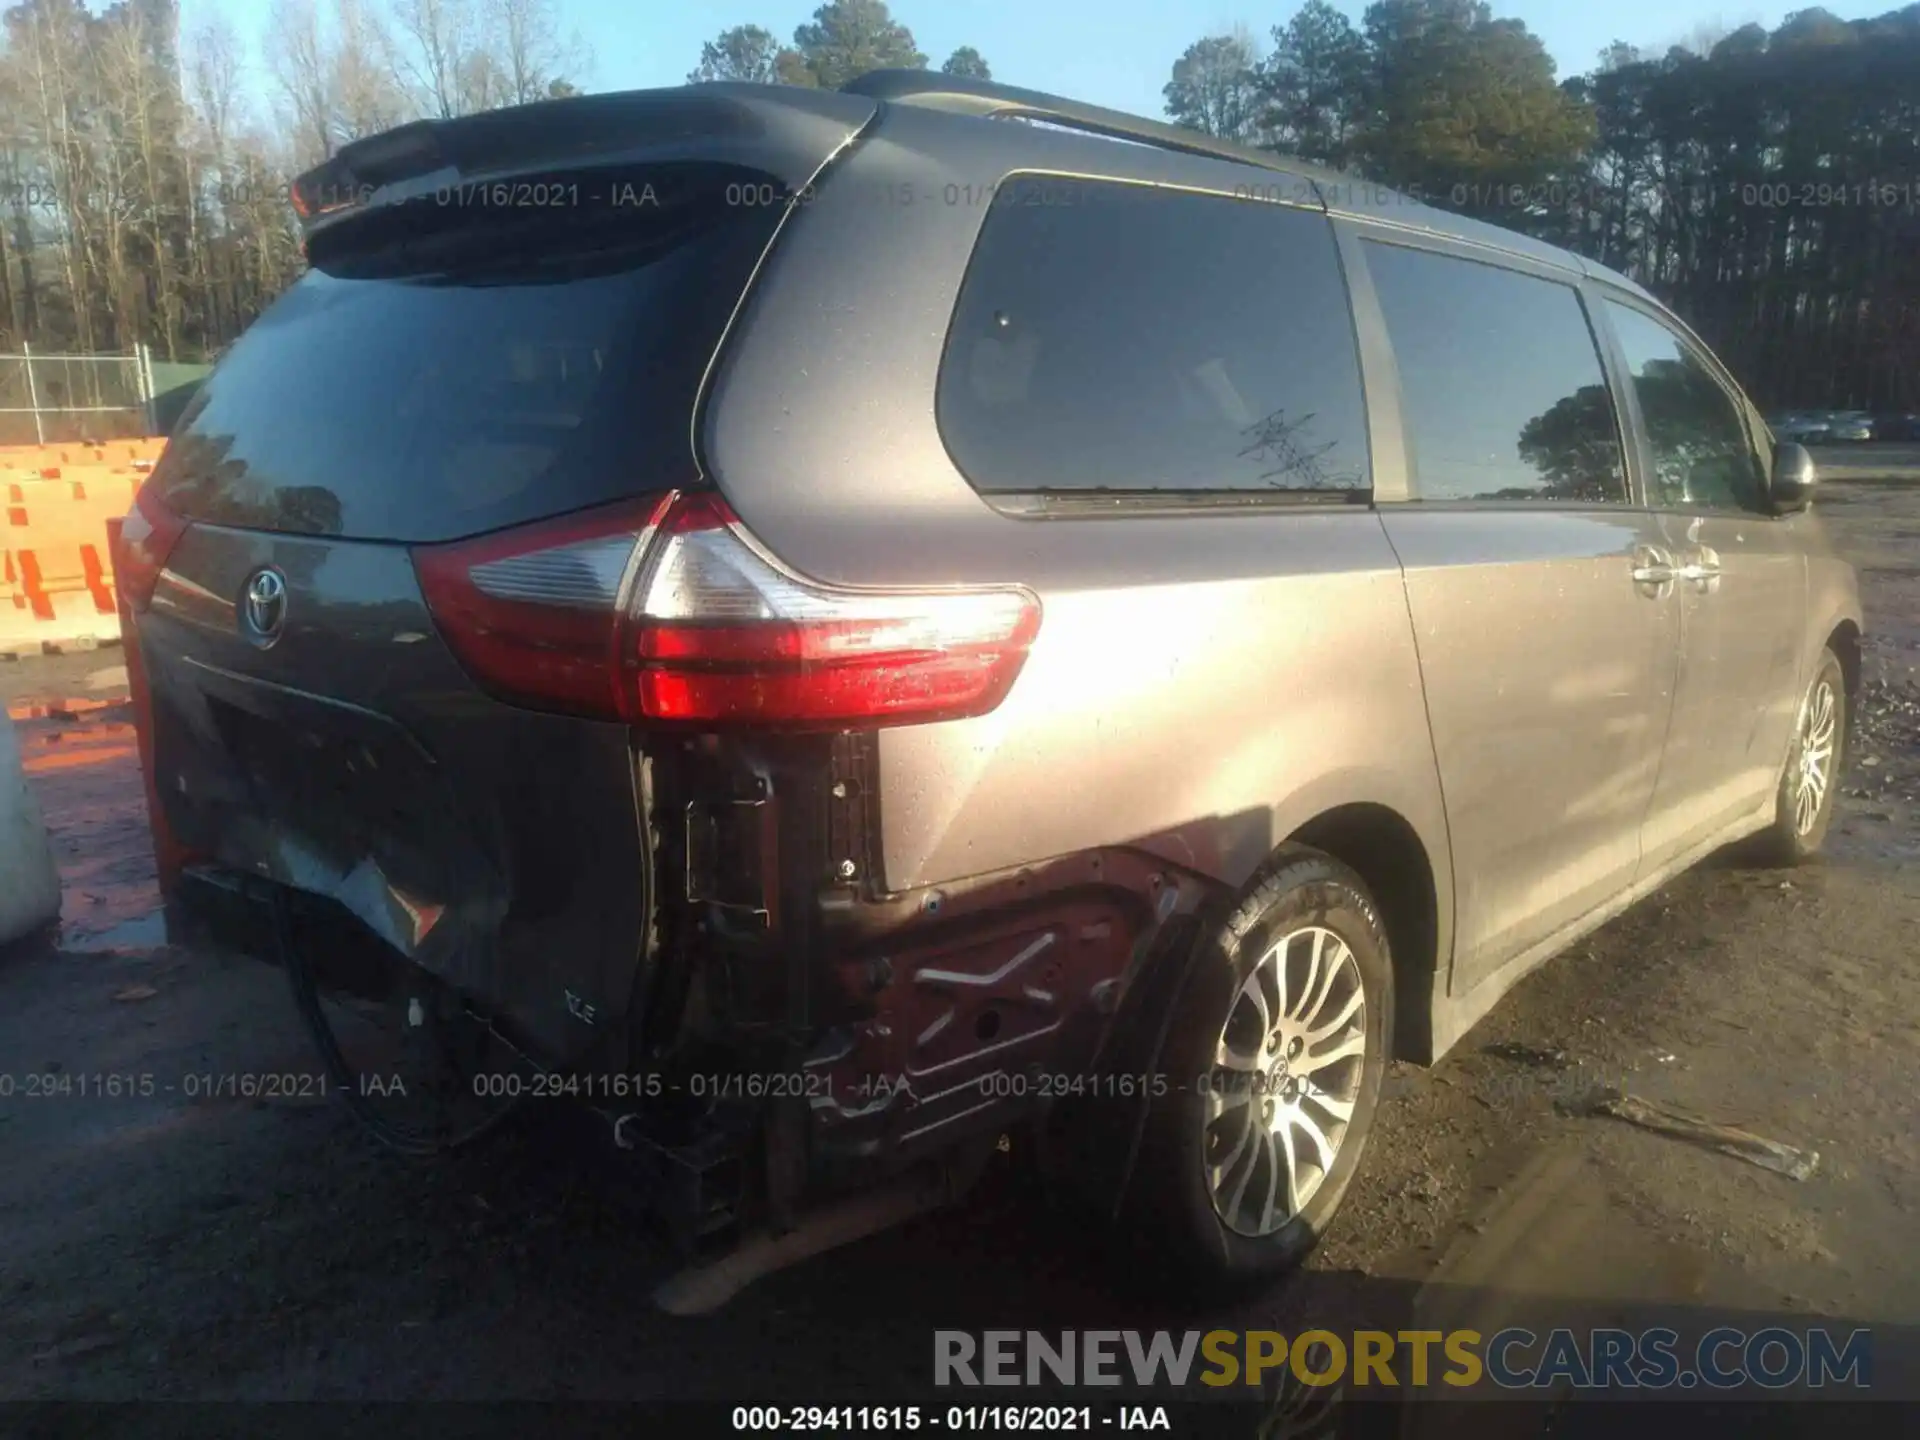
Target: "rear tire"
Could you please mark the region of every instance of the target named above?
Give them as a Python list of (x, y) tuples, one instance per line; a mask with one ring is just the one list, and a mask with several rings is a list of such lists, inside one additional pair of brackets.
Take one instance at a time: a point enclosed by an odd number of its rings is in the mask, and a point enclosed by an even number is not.
[(1179, 1290), (1207, 1293), (1245, 1289), (1297, 1267), (1327, 1228), (1361, 1160), (1377, 1106), (1393, 1028), (1392, 963), (1378, 908), (1357, 873), (1323, 853), (1290, 844), (1276, 852), (1215, 936), (1196, 951), (1178, 994), (1158, 1068), (1167, 1089), (1149, 1108), (1127, 1200), (1136, 1242), (1160, 1260)]
[(329, 1087), (364, 1130), (386, 1149), (414, 1159), (428, 1159), (462, 1150), (494, 1132), (517, 1109), (518, 1086), (488, 1083), (521, 1068), (452, 989), (424, 970), (381, 945), (376, 959), (361, 958), (359, 978), (378, 977), (352, 994), (323, 987), (286, 897), (277, 895), (273, 909), (277, 946), (298, 1011), (321, 1061)]
[(1848, 701), (1843, 670), (1834, 652), (1825, 649), (1801, 703), (1776, 798), (1776, 813), (1771, 825), (1755, 839), (1755, 854), (1761, 864), (1784, 867), (1806, 863), (1820, 850), (1830, 827), (1836, 803), (1838, 773), (1847, 757)]

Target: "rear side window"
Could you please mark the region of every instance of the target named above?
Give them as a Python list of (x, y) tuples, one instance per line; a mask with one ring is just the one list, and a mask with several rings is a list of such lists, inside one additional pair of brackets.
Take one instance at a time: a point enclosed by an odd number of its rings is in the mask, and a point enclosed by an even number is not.
[(359, 222), (381, 233), (361, 246), (337, 244), (230, 349), (187, 413), (155, 477), (169, 506), (192, 519), (247, 528), (410, 542), (455, 539), (685, 482), (693, 475), (692, 412), (706, 366), (777, 218), (766, 208), (727, 204), (723, 174), (655, 175), (546, 186), (553, 204), (502, 210), (428, 200)]
[(959, 298), (939, 380), (938, 415), (943, 438), (961, 471), (980, 491), (1284, 491), (1365, 493), (1371, 484), (1356, 343), (1331, 226), (1325, 216), (1269, 204), (1115, 183), (1048, 179), (1010, 182), (996, 193)]
[(1577, 292), (1570, 286), (1481, 263), (1369, 240), (1364, 249), (1396, 359), (1415, 498), (1432, 501), (1627, 503), (1628, 496), (1619, 426), (1595, 340)]

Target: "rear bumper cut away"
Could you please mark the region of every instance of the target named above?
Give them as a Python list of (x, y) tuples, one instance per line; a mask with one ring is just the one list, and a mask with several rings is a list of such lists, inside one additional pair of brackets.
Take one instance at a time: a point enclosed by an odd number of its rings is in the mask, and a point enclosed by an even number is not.
[[(361, 647), (337, 674), (342, 695), (315, 696), (253, 657), (251, 675), (178, 613), (158, 613), (132, 631), (146, 661), (151, 733), (149, 770), (167, 827), (191, 857), (168, 887), (170, 924), (272, 959), (276, 897), (336, 915), (480, 1004), (517, 1048), (557, 1073), (659, 1077), (657, 1100), (629, 1104), (585, 1094), (648, 1173), (656, 1203), (685, 1239), (700, 1240), (762, 1210), (779, 1215), (923, 1161), (972, 1152), (1010, 1127), (1064, 1109), (1089, 1126), (1127, 1125), (1147, 1094), (1094, 1076), (1145, 1073), (1151, 1062), (1126, 1027), (1127, 997), (1214, 891), (1209, 881), (1141, 850), (1107, 849), (900, 895), (879, 886), (878, 777), (870, 737), (846, 734), (753, 739), (664, 734), (518, 710), (478, 693), (432, 637), (408, 642), (404, 670)], [(304, 540), (257, 536), (294, 575)], [(239, 575), (263, 557), (249, 552), (222, 563)]]

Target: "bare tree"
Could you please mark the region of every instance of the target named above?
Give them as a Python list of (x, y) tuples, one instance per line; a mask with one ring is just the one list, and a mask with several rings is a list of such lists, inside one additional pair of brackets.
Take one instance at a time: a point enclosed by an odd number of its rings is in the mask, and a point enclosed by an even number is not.
[(26, 115), (29, 102), (24, 70), (13, 50), (0, 47), (0, 116), (9, 117), (0, 124), (0, 196), (6, 197), (6, 211), (0, 214), (0, 338), (10, 345), (36, 329), (33, 307), (37, 289), (34, 273), (37, 245), (31, 200), (40, 151), (20, 119)]
[(59, 254), (73, 338), (84, 350), (95, 348), (93, 285), (99, 271), (94, 262), (98, 233), (93, 211), (98, 179), (86, 141), (87, 98), (84, 92), (88, 18), (86, 12), (66, 0), (31, 5), (11, 18), (22, 104), (16, 117), (28, 142), (37, 149), (45, 205), (29, 205), (28, 225), (38, 225), (42, 213), (52, 217), (48, 226)]
[(217, 21), (201, 29), (183, 60), (172, 0), (123, 0), (94, 12), (76, 0), (19, 0), (7, 9), (0, 39), (0, 232), (0, 335), (51, 349), (124, 350), (145, 342), (170, 357), (203, 351), (236, 333), (296, 274), (301, 261), (283, 176), (297, 161), (294, 146), (323, 152), (333, 141), (330, 66), (336, 54), (312, 0), (286, 0), (275, 13), (273, 97), (291, 122), (269, 141), (246, 112), (243, 51), (230, 26)]
[(457, 90), (459, 113), (473, 113), (501, 107), (513, 103), (506, 72), (493, 53), (484, 48), (475, 48), (463, 53), (460, 62)]
[(109, 185), (105, 218), (110, 267), (106, 277), (114, 303), (108, 315), (118, 347), (128, 347), (144, 332), (154, 333), (165, 356), (177, 356), (182, 305), (178, 284), (189, 207), (179, 145), (181, 120), (172, 13), (164, 10), (158, 19), (143, 7), (128, 5), (111, 11), (96, 24), (90, 58), (97, 71), (99, 100), (111, 122), (99, 148)]
[(203, 129), (210, 154), (216, 165), (224, 164), (230, 147), (244, 71), (240, 39), (225, 16), (216, 15), (201, 26), (190, 42), (187, 70), (190, 102)]
[(399, 37), (397, 73), (415, 95), (420, 109), (428, 115), (446, 119), (475, 109), (468, 88), (483, 73), (472, 64), (469, 53), (479, 48), (482, 17), (473, 0), (396, 0), (394, 11)]
[(330, 57), (331, 88), (335, 107), (334, 128), (343, 142), (387, 130), (409, 118), (408, 100), (395, 80), (396, 42), (381, 13), (369, 7), (365, 0), (335, 0), (335, 32)]
[(295, 162), (284, 141), (255, 126), (235, 135), (228, 206), (227, 267), (232, 278), (234, 311), (223, 327), (208, 331), (204, 344), (210, 352), (233, 338), (296, 278), (304, 267), (298, 231), (286, 194), (285, 177)]
[(235, 209), (239, 199), (234, 149), (243, 77), (240, 42), (229, 21), (218, 15), (197, 30), (190, 43), (186, 71), (192, 119), (190, 132), (183, 140), (190, 179), (190, 245), (194, 285), (200, 294), (204, 332), (226, 333), (244, 314), (241, 280), (235, 269)]
[(523, 104), (552, 96), (556, 82), (570, 85), (585, 68), (584, 47), (577, 37), (562, 37), (553, 0), (491, 0), (489, 13), (490, 47), (503, 73), (506, 104)]
[(329, 158), (337, 147), (333, 127), (335, 110), (330, 53), (323, 32), (316, 0), (273, 0), (266, 40), (267, 67), (290, 118), (295, 152), (302, 162), (317, 162)]

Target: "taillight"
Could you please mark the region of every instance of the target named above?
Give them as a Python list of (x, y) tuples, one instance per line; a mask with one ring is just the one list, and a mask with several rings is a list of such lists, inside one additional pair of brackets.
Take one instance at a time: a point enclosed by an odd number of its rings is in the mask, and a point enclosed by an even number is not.
[(672, 495), (646, 508), (615, 510), (414, 552), (426, 599), (450, 647), (477, 681), (504, 700), (603, 718), (720, 727), (831, 729), (921, 722), (982, 714), (998, 706), (1020, 671), (1040, 623), (1039, 601), (1020, 588), (914, 592), (851, 590), (817, 584), (792, 573), (754, 542), (722, 499), (704, 494)]
[(158, 579), (178, 541), (191, 524), (165, 507), (147, 483), (138, 491), (132, 508), (122, 522), (112, 556), (116, 586), (135, 612), (144, 612), (150, 604)]
[(625, 718), (619, 637), (633, 570), (671, 496), (641, 507), (617, 507), (463, 542), (414, 549), (413, 556), (426, 601), (446, 641), (469, 673), (498, 697), (534, 707), (608, 718)]

